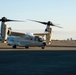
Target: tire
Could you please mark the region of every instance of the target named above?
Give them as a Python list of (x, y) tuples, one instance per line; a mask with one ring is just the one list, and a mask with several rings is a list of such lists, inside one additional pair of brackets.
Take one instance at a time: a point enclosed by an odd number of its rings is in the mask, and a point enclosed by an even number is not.
[(30, 47), (28, 46), (24, 47), (27, 49)]
[(14, 45), (13, 48), (16, 49), (16, 45)]
[(40, 48), (44, 49), (46, 47), (44, 46)]

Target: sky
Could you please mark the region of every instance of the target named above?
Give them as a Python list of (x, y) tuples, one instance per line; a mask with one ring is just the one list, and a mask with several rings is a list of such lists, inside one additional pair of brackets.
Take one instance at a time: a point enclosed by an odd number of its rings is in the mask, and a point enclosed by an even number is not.
[(21, 20), (26, 22), (9, 22), (7, 23), (9, 28), (10, 27), (11, 27), (13, 31), (25, 32), (29, 33), (32, 32), (36, 33), (37, 32), (44, 32), (44, 31), (46, 27), (46, 26), (41, 24), (29, 21), (26, 19), (31, 19), (40, 21), (44, 21), (45, 22), (50, 21), (57, 25), (62, 26), (60, 27), (64, 27), (62, 28), (52, 27), (53, 31), (52, 34), (52, 38), (55, 39), (64, 39), (71, 38), (76, 39), (76, 20), (75, 22), (76, 18), (76, 0), (0, 0), (0, 18), (4, 17), (4, 16), (8, 18), (8, 19)]

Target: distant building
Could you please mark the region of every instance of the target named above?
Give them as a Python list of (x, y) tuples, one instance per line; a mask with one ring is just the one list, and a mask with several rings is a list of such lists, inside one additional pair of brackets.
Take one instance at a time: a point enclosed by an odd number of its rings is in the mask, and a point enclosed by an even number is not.
[(67, 38), (67, 41), (69, 41), (69, 38)]
[(67, 41), (73, 41), (73, 39), (71, 38), (67, 38)]
[(70, 38), (70, 42), (71, 41), (74, 39)]

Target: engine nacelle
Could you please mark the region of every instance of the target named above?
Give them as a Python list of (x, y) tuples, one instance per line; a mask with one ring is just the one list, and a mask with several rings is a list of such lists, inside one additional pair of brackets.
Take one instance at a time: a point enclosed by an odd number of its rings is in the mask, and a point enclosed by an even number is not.
[(10, 26), (8, 29), (7, 35), (10, 35), (12, 30)]
[(4, 23), (2, 23), (1, 28), (1, 41), (4, 43), (6, 43), (8, 35), (7, 32), (8, 34), (8, 28), (6, 24)]
[(52, 32), (52, 28), (49, 27), (51, 26), (47, 26), (45, 30), (45, 32), (47, 32), (51, 33)]
[(49, 44), (51, 44), (52, 34), (52, 28), (49, 27), (51, 26), (47, 26), (45, 30), (45, 32), (49, 32), (50, 33), (46, 35), (46, 42), (47, 46)]

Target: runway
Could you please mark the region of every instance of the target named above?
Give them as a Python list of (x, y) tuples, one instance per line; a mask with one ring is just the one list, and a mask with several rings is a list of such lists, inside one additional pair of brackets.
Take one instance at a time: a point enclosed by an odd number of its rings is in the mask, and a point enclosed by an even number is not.
[(21, 51), (0, 51), (0, 75), (76, 75), (76, 52), (75, 50), (71, 51), (67, 50), (68, 51), (59, 51), (61, 50), (53, 51), (54, 50), (46, 51), (35, 51), (37, 50), (33, 51), (26, 51), (28, 50), (23, 51), (19, 50)]
[(53, 41), (52, 45), (48, 45), (45, 49), (41, 49), (40, 47), (31, 47), (28, 49), (23, 48), (25, 47), (17, 47), (17, 49), (12, 49), (12, 47), (7, 45), (8, 44), (0, 43), (0, 75), (76, 75), (76, 42), (67, 42), (57, 41)]

